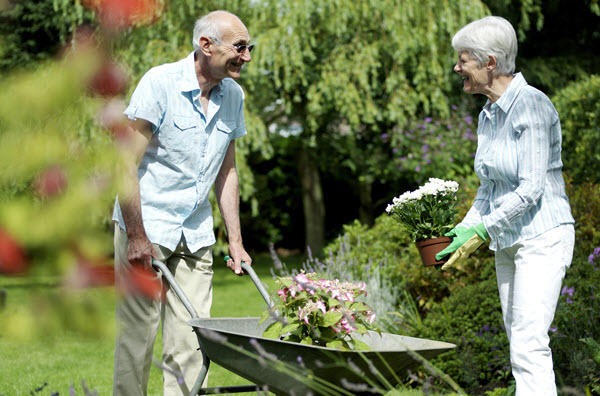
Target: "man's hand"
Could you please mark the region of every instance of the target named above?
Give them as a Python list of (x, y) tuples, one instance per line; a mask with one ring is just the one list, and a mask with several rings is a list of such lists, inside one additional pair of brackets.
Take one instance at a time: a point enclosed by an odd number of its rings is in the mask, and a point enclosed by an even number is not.
[(241, 263), (242, 261), (248, 265), (252, 265), (252, 260), (248, 254), (245, 250), (242, 245), (231, 244), (228, 246), (229, 252), (231, 257), (227, 261), (227, 267), (231, 269), (235, 274), (240, 276), (244, 274), (244, 272), (241, 268)]
[(152, 258), (157, 258), (152, 244), (147, 237), (143, 236), (144, 237), (129, 237), (129, 243), (128, 247), (127, 256), (128, 260), (131, 265), (152, 269)]
[(443, 270), (451, 267), (463, 261), (481, 245), (489, 236), (482, 222), (478, 225), (473, 227), (463, 227), (455, 228), (444, 235), (453, 238), (452, 243), (447, 248), (436, 254), (436, 260), (440, 260), (452, 252), (452, 255), (448, 261), (442, 267)]

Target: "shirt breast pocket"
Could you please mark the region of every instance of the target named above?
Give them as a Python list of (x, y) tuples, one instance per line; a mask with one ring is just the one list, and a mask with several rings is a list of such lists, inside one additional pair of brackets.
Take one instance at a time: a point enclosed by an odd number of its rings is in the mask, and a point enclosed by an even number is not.
[(215, 149), (219, 152), (225, 152), (229, 146), (231, 139), (232, 134), (235, 130), (237, 128), (237, 124), (235, 120), (229, 120), (219, 119), (216, 123), (216, 128), (214, 136)]
[(159, 138), (167, 150), (177, 152), (188, 152), (192, 150), (195, 145), (197, 125), (196, 126), (196, 121), (193, 117), (180, 115), (174, 115), (172, 124), (167, 126), (164, 131), (164, 134)]

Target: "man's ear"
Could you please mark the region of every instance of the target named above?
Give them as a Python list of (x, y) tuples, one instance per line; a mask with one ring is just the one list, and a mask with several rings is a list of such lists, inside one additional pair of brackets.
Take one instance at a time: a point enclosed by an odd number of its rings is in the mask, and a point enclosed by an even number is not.
[(497, 66), (497, 61), (494, 55), (488, 55), (488, 61), (486, 65), (486, 70), (489, 72), (493, 71)]
[(205, 55), (209, 56), (211, 53), (211, 44), (213, 43), (211, 39), (205, 36), (201, 36), (199, 39), (199, 43), (200, 51)]

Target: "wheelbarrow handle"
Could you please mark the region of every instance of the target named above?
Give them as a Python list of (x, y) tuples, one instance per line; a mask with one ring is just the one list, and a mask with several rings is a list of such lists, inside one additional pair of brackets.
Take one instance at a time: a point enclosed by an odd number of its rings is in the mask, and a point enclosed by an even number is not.
[(178, 297), (190, 315), (192, 319), (198, 319), (199, 315), (186, 295), (176, 280), (165, 264), (158, 260), (152, 258), (152, 266), (160, 270), (167, 281), (168, 284)]
[[(258, 290), (261, 295), (267, 304), (269, 308), (273, 308), (275, 304), (272, 301), (269, 294), (260, 280), (258, 276), (254, 270), (251, 266), (242, 261), (241, 266), (244, 271), (249, 274), (251, 278)], [(224, 261), (226, 262), (231, 259), (229, 256), (225, 256)]]

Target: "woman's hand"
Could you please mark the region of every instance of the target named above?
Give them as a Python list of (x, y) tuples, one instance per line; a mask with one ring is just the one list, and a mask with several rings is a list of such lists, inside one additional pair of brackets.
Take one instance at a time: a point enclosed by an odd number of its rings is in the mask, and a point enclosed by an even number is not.
[(436, 254), (436, 260), (440, 260), (449, 254), (453, 254), (448, 261), (441, 267), (444, 270), (453, 266), (457, 263), (462, 262), (482, 244), (487, 240), (489, 236), (482, 222), (478, 225), (473, 227), (461, 227), (455, 228), (444, 235), (453, 238), (452, 242), (447, 248)]

